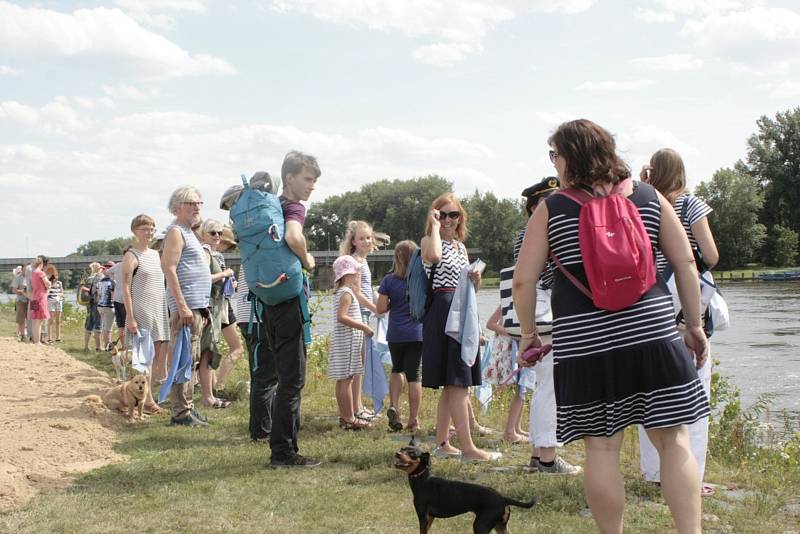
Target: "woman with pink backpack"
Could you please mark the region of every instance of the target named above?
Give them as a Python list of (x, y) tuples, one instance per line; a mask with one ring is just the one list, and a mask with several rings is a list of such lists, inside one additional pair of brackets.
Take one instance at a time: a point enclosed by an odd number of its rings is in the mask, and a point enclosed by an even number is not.
[[(687, 426), (709, 414), (709, 405), (696, 371), (707, 356), (707, 341), (700, 322), (698, 276), (688, 239), (668, 201), (649, 185), (630, 181), (630, 170), (616, 153), (615, 141), (608, 131), (590, 121), (583, 119), (561, 124), (548, 141), (551, 146), (550, 156), (565, 190), (540, 202), (528, 223), (513, 282), (513, 298), (522, 331), (519, 352), (542, 345), (535, 328), (536, 285), (549, 260), (555, 265), (552, 291), (554, 380), (557, 409), (557, 439), (565, 444), (583, 438), (586, 452), (584, 493), (600, 532), (621, 534), (625, 497), (624, 484), (618, 462), (625, 427), (642, 423), (661, 457), (663, 493), (679, 533), (701, 532), (700, 482), (689, 446)], [(673, 268), (688, 326), (682, 339), (675, 327), (671, 296), (663, 279), (655, 276), (655, 248), (659, 248)]]

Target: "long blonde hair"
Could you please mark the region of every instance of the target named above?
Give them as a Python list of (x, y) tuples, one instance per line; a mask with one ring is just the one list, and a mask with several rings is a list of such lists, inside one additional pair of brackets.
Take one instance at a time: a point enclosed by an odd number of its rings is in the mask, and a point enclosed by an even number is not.
[(409, 240), (404, 240), (397, 243), (394, 250), (392, 269), (392, 273), (397, 277), (402, 279), (406, 279), (408, 265), (412, 255), (418, 248), (417, 244), (413, 241)]
[(679, 153), (673, 149), (667, 148), (663, 148), (653, 154), (650, 161), (651, 170), (647, 182), (660, 192), (666, 198), (672, 201), (686, 191), (686, 176), (684, 163)]
[(370, 224), (365, 221), (357, 220), (348, 221), (346, 232), (344, 237), (340, 243), (339, 255), (352, 255), (356, 249), (353, 241), (358, 231), (366, 231), (372, 234), (372, 247), (370, 252), (376, 251), (381, 246), (388, 244), (390, 240), (389, 235), (379, 232), (375, 232)]

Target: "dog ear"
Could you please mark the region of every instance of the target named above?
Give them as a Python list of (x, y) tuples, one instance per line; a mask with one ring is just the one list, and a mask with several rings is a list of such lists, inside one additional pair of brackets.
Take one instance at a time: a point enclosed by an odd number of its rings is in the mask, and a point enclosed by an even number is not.
[(415, 435), (412, 435), (411, 439), (409, 442), (409, 446), (413, 447), (417, 447), (416, 438), (415, 440)]

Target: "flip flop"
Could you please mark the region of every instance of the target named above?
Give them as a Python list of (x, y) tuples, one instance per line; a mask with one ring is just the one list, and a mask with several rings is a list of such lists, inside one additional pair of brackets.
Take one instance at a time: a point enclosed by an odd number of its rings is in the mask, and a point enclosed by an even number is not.
[(222, 399), (217, 399), (210, 405), (206, 405), (209, 407), (216, 409), (223, 409), (229, 407), (232, 403), (229, 401)]
[(163, 410), (160, 406), (156, 405), (152, 406), (143, 408), (143, 413), (150, 415), (153, 415), (160, 414)]

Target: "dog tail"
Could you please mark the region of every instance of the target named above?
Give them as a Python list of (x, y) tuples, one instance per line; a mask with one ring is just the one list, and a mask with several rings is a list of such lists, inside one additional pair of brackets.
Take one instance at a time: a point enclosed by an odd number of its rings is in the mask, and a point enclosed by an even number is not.
[(531, 508), (538, 501), (534, 498), (528, 502), (519, 501), (504, 496), (506, 506), (507, 505), (513, 505), (518, 507), (527, 508)]

